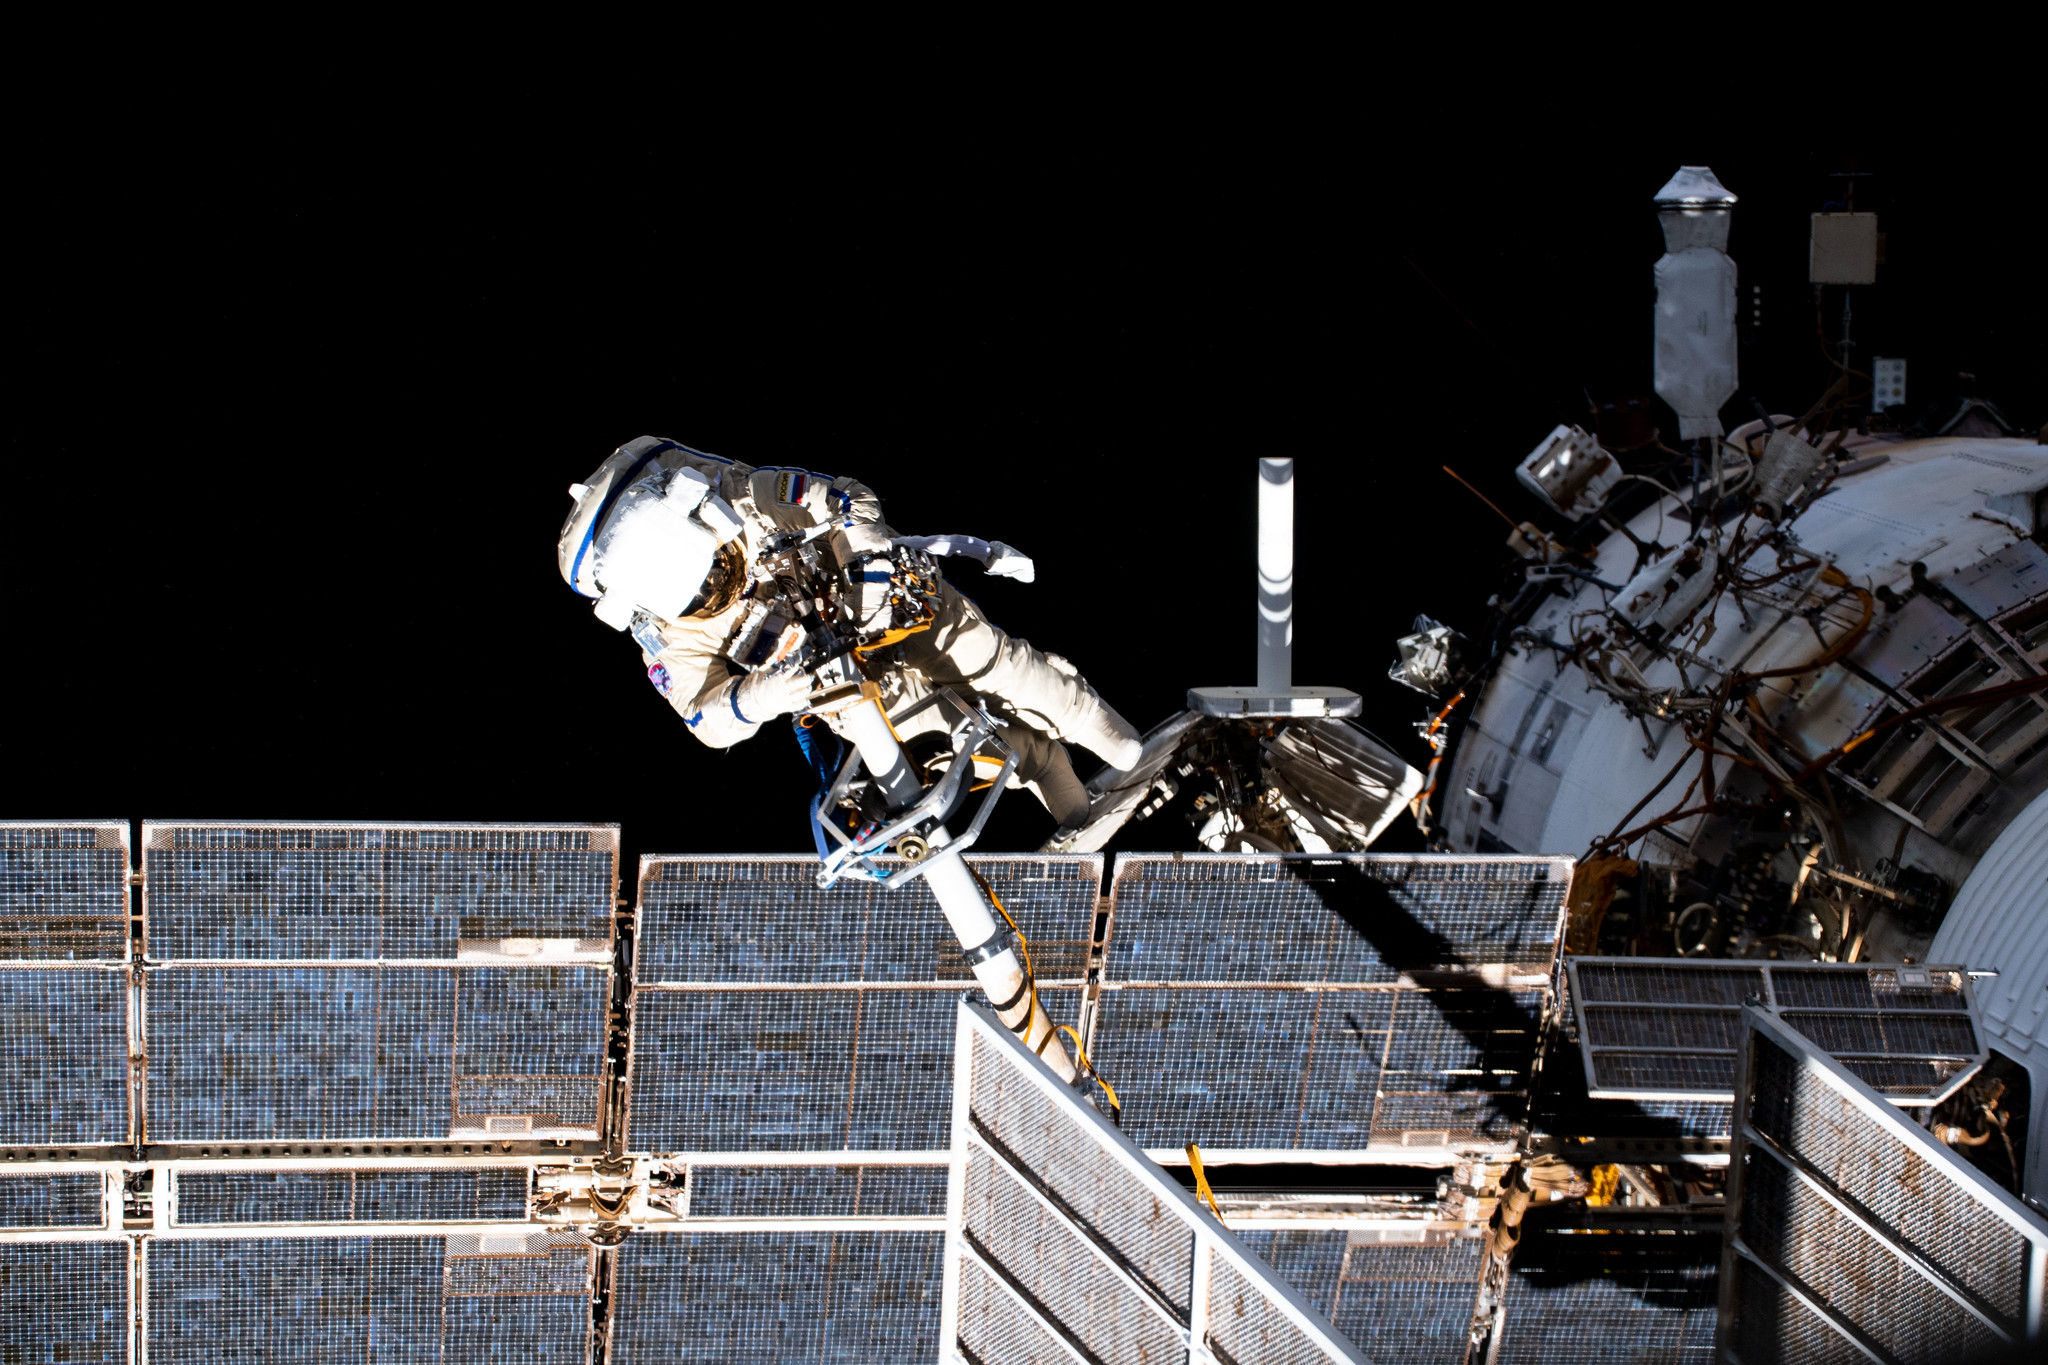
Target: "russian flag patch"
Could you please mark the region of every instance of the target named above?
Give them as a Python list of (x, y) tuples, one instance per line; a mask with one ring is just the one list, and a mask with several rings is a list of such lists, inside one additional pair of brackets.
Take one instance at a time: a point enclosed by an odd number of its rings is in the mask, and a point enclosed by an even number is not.
[(789, 471), (779, 474), (776, 489), (776, 498), (778, 502), (791, 505), (800, 504), (808, 490), (809, 474), (798, 471)]

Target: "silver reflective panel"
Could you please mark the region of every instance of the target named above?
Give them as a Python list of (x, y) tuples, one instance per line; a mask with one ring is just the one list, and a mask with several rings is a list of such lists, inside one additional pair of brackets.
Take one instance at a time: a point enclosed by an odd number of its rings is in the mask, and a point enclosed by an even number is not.
[(1965, 1083), (1987, 1055), (1967, 972), (1961, 966), (1838, 964), (1572, 957), (1568, 963), (1571, 1003), (1592, 1097), (1649, 1100), (1732, 1100), (1743, 1004), (1752, 1000), (1779, 1015), (1896, 1104), (1924, 1106), (1940, 1102)]
[(87, 821), (56, 823), (0, 821), (0, 961), (126, 961), (129, 955), (129, 827), (127, 821)]
[(1144, 1360), (1160, 1362), (1360, 1361), (1364, 1359), (1312, 1305), (1001, 1027), (989, 1010), (962, 1002), (958, 1017), (943, 1337), (966, 1361), (989, 1365), (1015, 1360)]
[(2048, 1224), (1937, 1142), (1813, 1042), (1762, 1008), (1744, 1008), (1735, 1141), (1728, 1192), (1728, 1243), (1721, 1274), (1720, 1343), (1727, 1359), (1747, 1365), (1820, 1359), (1941, 1360), (1993, 1357), (2041, 1337), (2044, 1275), (2048, 1275)]

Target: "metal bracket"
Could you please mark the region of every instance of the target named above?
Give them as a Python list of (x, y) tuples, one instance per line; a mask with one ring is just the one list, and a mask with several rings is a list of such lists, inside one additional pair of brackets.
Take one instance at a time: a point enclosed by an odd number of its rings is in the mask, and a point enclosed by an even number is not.
[(845, 876), (894, 888), (919, 878), (930, 863), (925, 858), (894, 869), (879, 867), (874, 860), (907, 835), (930, 835), (972, 771), (976, 754), (1002, 758), (1002, 767), (965, 833), (944, 843), (944, 852), (960, 853), (973, 846), (1018, 763), (1018, 755), (993, 732), (998, 722), (982, 708), (969, 708), (951, 689), (940, 688), (889, 719), (894, 726), (936, 705), (957, 717), (950, 731), (953, 759), (944, 774), (908, 809), (858, 837), (851, 837), (827, 816), (838, 808), (860, 771), (859, 751), (851, 752), (831, 787), (816, 806), (816, 821), (838, 845), (824, 857), (816, 880), (819, 888), (828, 888)]

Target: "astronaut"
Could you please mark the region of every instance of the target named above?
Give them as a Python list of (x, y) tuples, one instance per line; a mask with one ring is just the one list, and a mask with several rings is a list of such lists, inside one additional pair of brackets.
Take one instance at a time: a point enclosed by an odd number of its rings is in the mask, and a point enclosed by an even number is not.
[[(620, 448), (569, 495), (576, 501), (557, 542), (559, 571), (574, 591), (594, 599), (597, 618), (638, 641), (648, 677), (701, 742), (722, 749), (748, 738), (769, 720), (803, 710), (813, 687), (808, 673), (774, 666), (795, 633), (763, 608), (776, 589), (752, 573), (770, 537), (831, 524), (854, 548), (879, 556), (906, 549), (979, 560), (990, 574), (1032, 581), (1032, 561), (1010, 547), (965, 536), (899, 537), (884, 523), (877, 495), (860, 482), (793, 468), (753, 467), (645, 435)], [(931, 623), (869, 659), (901, 665), (872, 671), (891, 714), (943, 685), (1007, 721), (1001, 737), (1019, 756), (1013, 783), (1033, 792), (1063, 829), (1085, 821), (1090, 804), (1062, 742), (1079, 744), (1120, 770), (1137, 763), (1141, 746), (1134, 728), (1102, 700), (1069, 662), (1009, 636), (942, 578)], [(927, 708), (902, 737), (945, 726), (936, 708)], [(891, 564), (880, 557), (859, 577), (886, 585)]]

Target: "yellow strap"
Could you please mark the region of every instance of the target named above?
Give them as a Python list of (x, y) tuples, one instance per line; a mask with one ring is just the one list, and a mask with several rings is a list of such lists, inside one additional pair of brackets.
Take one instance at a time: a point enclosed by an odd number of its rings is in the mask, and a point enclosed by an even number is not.
[(1120, 1114), (1120, 1101), (1113, 1087), (1096, 1071), (1083, 1046), (1077, 1030), (1071, 1026), (1057, 1025), (1056, 1031), (1065, 1032), (1073, 1039), (1076, 1053), (1085, 1072), (1104, 1090), (1113, 1110)]
[(1198, 1145), (1192, 1141), (1184, 1145), (1196, 1182), (1197, 1190), (1200, 1197), (1208, 1203), (1213, 1213), (1221, 1220), (1222, 1215), (1207, 1178)]

